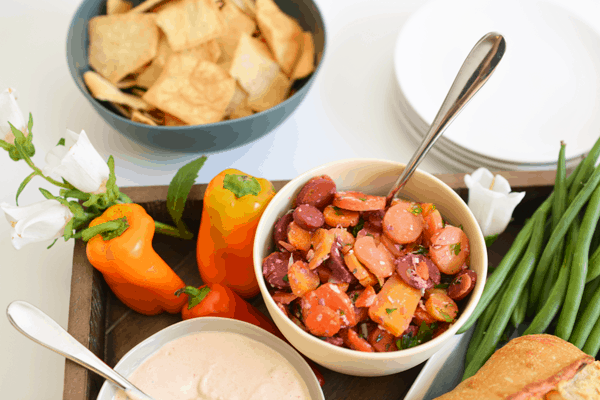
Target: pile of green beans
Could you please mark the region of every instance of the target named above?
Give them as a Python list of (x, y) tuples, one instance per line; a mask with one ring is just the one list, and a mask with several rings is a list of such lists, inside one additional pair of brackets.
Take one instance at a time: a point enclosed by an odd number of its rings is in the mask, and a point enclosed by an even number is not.
[[(511, 321), (514, 328), (523, 323), (527, 316), (533, 316), (533, 320), (524, 334), (551, 333), (573, 344), (594, 357), (600, 349), (600, 255), (599, 236), (596, 230), (600, 216), (600, 166), (596, 166), (600, 153), (600, 138), (589, 153), (568, 178), (566, 172), (565, 144), (561, 142), (554, 190), (522, 228), (506, 255), (488, 278), (480, 301), (469, 319), (457, 333), (464, 332), (477, 322), (466, 356), (466, 366), (463, 379), (473, 376), (494, 352)], [(543, 235), (548, 228), (551, 233)]]

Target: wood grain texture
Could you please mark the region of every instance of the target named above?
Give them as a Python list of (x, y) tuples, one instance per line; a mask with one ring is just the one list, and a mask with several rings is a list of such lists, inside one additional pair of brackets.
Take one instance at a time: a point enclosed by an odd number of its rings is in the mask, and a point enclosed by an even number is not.
[[(68, 329), (77, 339), (112, 366), (138, 343), (162, 329), (181, 320), (179, 315), (162, 314), (150, 317), (139, 314), (127, 308), (110, 292), (101, 275), (89, 263), (85, 254), (85, 244), (78, 240), (75, 244)], [(421, 369), (421, 365), (408, 371), (384, 377), (364, 378), (339, 374), (321, 367), (326, 383), (323, 390), (327, 400), (379, 399), (384, 400), (399, 400), (403, 398)], [(527, 195), (515, 211), (513, 221), (507, 231), (503, 233), (489, 250), (489, 261), (491, 266), (497, 265), (525, 221), (550, 192), (554, 181), (554, 171), (538, 172), (501, 172), (515, 190), (527, 190)], [(186, 241), (157, 234), (152, 243), (158, 254), (168, 263), (187, 284), (197, 286), (201, 284), (195, 256), (196, 240)], [(95, 400), (103, 380), (68, 360), (65, 366), (64, 400)], [(166, 206), (167, 186), (151, 186), (146, 187), (122, 188), (123, 192), (142, 205), (152, 217), (161, 222), (170, 223), (170, 218)], [(183, 218), (194, 233), (199, 228), (203, 197), (206, 185), (194, 185)], [(445, 174), (437, 176), (454, 189), (466, 202), (468, 194), (464, 184), (464, 174)], [(262, 297), (258, 296), (250, 301), (268, 316)], [(288, 181), (273, 181), (277, 191)]]

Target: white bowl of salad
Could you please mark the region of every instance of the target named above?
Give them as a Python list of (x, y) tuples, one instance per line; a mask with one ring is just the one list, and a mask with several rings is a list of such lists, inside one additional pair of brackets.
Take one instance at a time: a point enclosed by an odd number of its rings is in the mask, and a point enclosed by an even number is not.
[(441, 348), (469, 318), (481, 296), (487, 272), (487, 253), (484, 238), (477, 222), (467, 205), (451, 188), (430, 174), (417, 170), (397, 199), (387, 206), (384, 198), (406, 165), (396, 162), (373, 159), (346, 159), (317, 167), (295, 178), (279, 191), (266, 209), (257, 228), (254, 245), (254, 265), (261, 292), (271, 316), (282, 333), (296, 349), (319, 364), (337, 372), (359, 376), (383, 376), (407, 370), (425, 361)]

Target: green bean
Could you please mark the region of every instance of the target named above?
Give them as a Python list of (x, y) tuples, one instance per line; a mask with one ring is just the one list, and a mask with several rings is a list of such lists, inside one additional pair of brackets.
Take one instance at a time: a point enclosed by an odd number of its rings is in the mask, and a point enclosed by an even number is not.
[(569, 205), (552, 234), (546, 245), (538, 263), (532, 286), (532, 292), (539, 294), (550, 263), (559, 244), (563, 239), (569, 227), (581, 209), (588, 200), (594, 191), (600, 180), (600, 166), (595, 169), (593, 174), (583, 188)]
[(477, 351), (478, 347), (486, 333), (487, 328), (488, 328), (491, 321), (494, 316), (500, 301), (504, 288), (501, 288), (498, 294), (483, 313), (479, 319), (476, 326), (474, 333), (471, 337), (465, 359), (465, 365), (469, 363)]
[(535, 213), (533, 219), (534, 230), (532, 234), (531, 240), (523, 257), (519, 263), (511, 279), (508, 287), (502, 297), (495, 316), (478, 348), (477, 352), (466, 368), (463, 376), (463, 380), (475, 374), (493, 353), (506, 327), (517, 302), (533, 271), (542, 246), (543, 232), (549, 207), (540, 207)]
[[(561, 140), (561, 146), (559, 154), (554, 190), (555, 195), (551, 210), (552, 214), (551, 218), (552, 222), (551, 231), (555, 229), (566, 208), (567, 189), (566, 180), (566, 162), (565, 155), (566, 145)], [(536, 304), (539, 311), (547, 299), (559, 273), (563, 259), (564, 243), (560, 242), (558, 246), (555, 257), (553, 258), (551, 266), (547, 273), (543, 283), (543, 289), (538, 296), (532, 296), (531, 302)]]
[(567, 201), (569, 204), (573, 200), (589, 178), (600, 155), (600, 138), (599, 138), (583, 161), (581, 161), (576, 169), (573, 173), (574, 178), (570, 187)]
[[(563, 308), (559, 317), (558, 324), (555, 335), (565, 340), (570, 340), (573, 344), (577, 341), (576, 346), (580, 348), (583, 346), (591, 329), (590, 325), (584, 326), (580, 326), (580, 329), (575, 332), (573, 330), (581, 302), (587, 275), (590, 243), (600, 215), (600, 185), (594, 191), (582, 220), (578, 243), (573, 256), (573, 261), (567, 291)], [(589, 310), (591, 316), (595, 315), (596, 310)], [(572, 333), (577, 333), (571, 341)], [(586, 319), (584, 323), (590, 323)], [(600, 313), (600, 307), (597, 312)], [(582, 192), (586, 190), (585, 187)]]
[(600, 290), (597, 289), (590, 301), (583, 304), (587, 304), (583, 313), (578, 320), (573, 330), (573, 332), (569, 340), (574, 345), (581, 349), (585, 344), (588, 337), (593, 327), (594, 322), (600, 318)]
[(524, 335), (544, 333), (548, 328), (562, 306), (566, 294), (572, 261), (574, 249), (577, 243), (579, 230), (579, 220), (576, 219), (570, 227), (567, 240), (567, 244), (563, 262), (557, 279), (546, 301), (531, 323), (523, 334)]
[(521, 294), (516, 306), (513, 311), (511, 315), (511, 321), (515, 328), (516, 328), (523, 322), (525, 318), (528, 305), (530, 288), (527, 284)]
[(594, 357), (595, 357), (600, 349), (600, 317), (595, 323), (593, 328), (585, 344), (582, 349), (583, 352)]
[(599, 277), (600, 275), (600, 247), (598, 247), (590, 258), (589, 263), (588, 272), (586, 280), (586, 282), (589, 282)]
[(589, 304), (597, 289), (599, 288), (600, 284), (600, 277), (599, 277), (595, 279), (586, 284), (583, 294), (582, 299), (582, 304)]
[[(477, 320), (492, 300), (500, 287), (511, 270), (518, 261), (529, 242), (533, 228), (533, 217), (525, 223), (525, 224), (513, 242), (511, 247), (503, 258), (498, 266), (487, 279), (485, 287), (481, 297), (475, 309), (472, 314), (466, 322), (457, 332), (457, 334), (463, 333), (471, 327)], [(571, 187), (578, 173), (583, 167), (583, 163), (579, 163), (575, 170), (571, 173), (567, 179), (567, 186)], [(549, 207), (553, 200), (554, 192), (539, 206), (538, 210)], [(598, 156), (594, 157), (594, 163)]]

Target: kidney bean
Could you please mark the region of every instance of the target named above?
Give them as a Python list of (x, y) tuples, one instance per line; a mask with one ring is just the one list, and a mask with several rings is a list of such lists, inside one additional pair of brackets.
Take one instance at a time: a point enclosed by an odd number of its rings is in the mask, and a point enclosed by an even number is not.
[(311, 205), (321, 210), (331, 203), (336, 192), (336, 185), (330, 177), (323, 175), (324, 176), (315, 177), (309, 180), (302, 189), (301, 189), (296, 198), (296, 205), (307, 204)]
[(333, 337), (328, 337), (324, 339), (324, 341), (331, 344), (342, 348), (344, 343), (342, 338), (338, 336), (331, 336)]
[(274, 287), (281, 289), (285, 289), (290, 287), (289, 281), (284, 280), (284, 279), (288, 272), (289, 262), (291, 254), (286, 252), (273, 252), (263, 260), (263, 274), (267, 282)]
[(288, 225), (293, 221), (293, 213), (287, 213), (278, 219), (274, 226), (273, 233), (273, 238), (275, 243), (277, 247), (282, 250), (286, 248), (279, 243), (281, 242), (287, 242), (288, 237), (287, 233), (288, 229)]
[(344, 282), (349, 283), (357, 281), (354, 275), (350, 272), (345, 263), (342, 253), (342, 246), (338, 238), (334, 242), (331, 248), (330, 255), (328, 262), (328, 266), (332, 273), (332, 278), (337, 282)]
[(413, 254), (409, 254), (395, 260), (396, 271), (403, 281), (407, 283), (408, 285), (417, 289), (432, 289), (435, 284), (439, 284), (441, 278), (441, 274), (433, 262), (423, 255)]
[(385, 215), (385, 210), (381, 209), (382, 210), (368, 211), (362, 213), (363, 217), (363, 219), (376, 227), (380, 230), (382, 230), (383, 224), (383, 218)]
[(325, 221), (323, 214), (320, 210), (313, 206), (308, 204), (301, 204), (296, 208), (292, 214), (294, 222), (303, 229), (312, 232), (321, 227), (322, 227)]
[(468, 269), (462, 271), (457, 274), (450, 284), (447, 291), (447, 295), (454, 300), (457, 301), (461, 300), (467, 296), (471, 292), (475, 286), (477, 279), (477, 274), (473, 271)]

